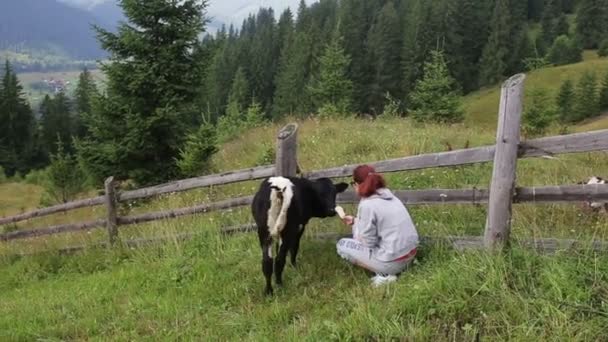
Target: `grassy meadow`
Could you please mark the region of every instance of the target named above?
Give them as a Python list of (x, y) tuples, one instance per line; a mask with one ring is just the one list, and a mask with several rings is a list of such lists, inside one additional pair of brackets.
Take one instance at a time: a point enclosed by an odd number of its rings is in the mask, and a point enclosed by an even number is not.
[[(372, 340), (531, 340), (602, 340), (608, 321), (608, 257), (586, 251), (542, 255), (517, 247), (502, 256), (471, 251), (462, 253), (438, 246), (422, 246), (416, 265), (396, 283), (374, 290), (365, 274), (341, 261), (335, 252), (335, 241), (317, 239), (318, 233), (348, 232), (336, 219), (314, 220), (309, 227), (301, 249), (299, 270), (288, 265), (284, 276), (286, 286), (272, 298), (264, 298), (259, 246), (255, 234), (221, 236), (217, 228), (250, 221), (248, 207), (224, 212), (119, 228), (122, 239), (196, 232), (196, 238), (187, 242), (176, 241), (143, 249), (99, 250), (92, 248), (75, 255), (59, 255), (53, 252), (31, 257), (14, 257), (15, 252), (33, 252), (106, 240), (103, 229), (77, 234), (68, 234), (1, 244), (0, 317), (0, 340), (16, 341), (41, 340)], [(299, 161), (305, 171), (340, 165), (446, 150), (448, 143), (455, 148), (493, 144), (494, 129), (416, 124), (406, 119), (381, 119), (373, 122), (359, 119), (326, 120), (314, 119), (299, 121)], [(517, 237), (554, 237), (608, 240), (608, 223), (605, 217), (582, 214), (575, 204), (571, 205), (514, 205), (513, 235)], [(518, 167), (518, 185), (529, 186), (574, 183), (583, 177), (608, 170), (605, 152), (565, 155), (554, 160), (540, 159), (520, 160)], [(482, 235), (486, 213), (485, 206), (442, 205), (438, 206), (412, 206), (410, 210), (422, 236)], [(388, 174), (387, 179), (392, 189), (488, 187), (491, 171), (490, 163), (447, 169), (435, 169)], [(216, 172), (271, 163), (274, 138), (281, 124), (253, 130), (223, 146), (213, 162)], [(248, 182), (211, 188), (122, 205), (121, 215), (182, 207), (253, 193), (258, 182)], [(11, 230), (102, 217), (103, 206), (35, 219)], [(5, 184), (0, 192), (10, 206), (3, 214), (16, 213), (35, 205), (18, 204), (19, 186), (35, 203), (36, 189), (22, 184)]]
[[(312, 220), (299, 253), (299, 270), (287, 265), (284, 275), (285, 285), (273, 298), (264, 297), (260, 250), (256, 234), (221, 235), (218, 228), (251, 221), (250, 209), (244, 208), (120, 228), (121, 239), (170, 236), (182, 233), (196, 233), (195, 238), (185, 243), (170, 239), (164, 244), (140, 249), (118, 248), (111, 250), (91, 248), (73, 255), (61, 255), (52, 250), (72, 245), (91, 245), (107, 239), (104, 229), (0, 243), (0, 341), (40, 341), (240, 340), (441, 341), (605, 341), (608, 324), (608, 255), (584, 250), (542, 255), (515, 245), (509, 252), (493, 255), (476, 251), (458, 252), (443, 246), (421, 246), (417, 262), (398, 282), (374, 289), (364, 272), (348, 265), (335, 254), (335, 240), (318, 238), (323, 233), (348, 233), (338, 219)], [(303, 171), (448, 150), (494, 144), (499, 90), (483, 90), (465, 97), (466, 122), (450, 126), (414, 123), (408, 119), (383, 118), (373, 121), (352, 118), (299, 120), (298, 159)], [(583, 214), (577, 204), (515, 204), (512, 235), (516, 238), (608, 239), (608, 220), (606, 216)], [(518, 186), (573, 184), (591, 175), (608, 175), (607, 152), (561, 155), (553, 159), (527, 159), (518, 161)], [(481, 205), (439, 205), (409, 207), (421, 236), (483, 235), (487, 208)], [(212, 163), (216, 172), (269, 164), (274, 160), (274, 141), (279, 128), (291, 120), (250, 131), (223, 145)], [(386, 174), (391, 189), (457, 188), (488, 187), (492, 164), (486, 164)], [(120, 216), (183, 207), (254, 193), (259, 183), (255, 181), (195, 190), (120, 205)], [(23, 182), (0, 184), (0, 216), (12, 215), (37, 208), (43, 189)], [(530, 73), (525, 87), (554, 86), (569, 75), (575, 77), (584, 69), (608, 70), (608, 60), (589, 58), (583, 63)], [(88, 220), (104, 216), (104, 207), (81, 209), (0, 228), (0, 232)], [(571, 128), (575, 131), (607, 128), (605, 119), (597, 119)], [(34, 256), (14, 256), (19, 253), (38, 253), (44, 250), (50, 251)], [(557, 134), (559, 127), (553, 127), (547, 135)], [(346, 206), (347, 212), (354, 212), (354, 206)]]

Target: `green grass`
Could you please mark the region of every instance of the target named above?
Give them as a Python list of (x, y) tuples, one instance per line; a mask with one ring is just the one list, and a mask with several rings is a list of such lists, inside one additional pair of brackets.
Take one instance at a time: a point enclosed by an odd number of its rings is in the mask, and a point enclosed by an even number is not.
[(0, 280), (0, 339), (11, 341), (50, 340), (104, 340), (120, 341), (143, 340), (311, 340), (474, 340), (477, 334), (482, 340), (569, 341), (600, 340), (604, 338), (608, 312), (608, 257), (588, 254), (543, 256), (516, 248), (510, 254), (493, 256), (477, 252), (458, 253), (440, 248), (424, 248), (415, 266), (397, 282), (382, 288), (372, 288), (364, 273), (339, 259), (332, 241), (305, 240), (301, 249), (299, 270), (286, 266), (285, 287), (277, 290), (274, 298), (265, 298), (256, 236), (250, 235), (223, 238), (208, 227), (192, 241), (183, 244), (173, 243), (144, 250), (90, 251), (77, 256), (49, 255), (1, 261), (3, 276)]
[[(584, 61), (579, 63), (556, 67), (545, 68), (532, 72), (526, 73), (525, 88), (526, 94), (536, 88), (542, 88), (547, 90), (549, 95), (553, 97), (558, 93), (560, 85), (564, 80), (569, 79), (573, 80), (576, 84), (582, 73), (588, 71), (596, 72), (599, 80), (604, 73), (608, 72), (608, 58), (598, 58), (596, 51), (585, 51), (584, 56)], [(463, 106), (467, 114), (465, 122), (468, 126), (475, 127), (481, 126), (488, 129), (495, 128), (497, 121), (497, 117), (500, 95), (500, 87), (493, 87), (469, 94), (465, 97)]]

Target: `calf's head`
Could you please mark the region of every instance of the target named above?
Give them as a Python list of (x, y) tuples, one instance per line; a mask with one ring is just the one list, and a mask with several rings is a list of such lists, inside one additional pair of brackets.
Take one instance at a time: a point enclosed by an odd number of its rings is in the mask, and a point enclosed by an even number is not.
[(347, 183), (343, 183), (334, 184), (329, 178), (321, 178), (312, 182), (315, 195), (314, 204), (313, 208), (315, 216), (322, 218), (328, 217), (332, 217), (336, 215), (335, 206), (336, 208), (336, 198), (338, 194), (344, 192), (348, 187)]

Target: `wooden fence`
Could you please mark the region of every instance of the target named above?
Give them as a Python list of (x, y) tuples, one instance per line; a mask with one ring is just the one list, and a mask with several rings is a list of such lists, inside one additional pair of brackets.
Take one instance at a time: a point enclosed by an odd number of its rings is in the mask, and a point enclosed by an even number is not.
[[(489, 189), (439, 189), (404, 191), (396, 190), (395, 195), (408, 205), (459, 204), (488, 204), (488, 212), (484, 237), (446, 237), (445, 239), (458, 248), (483, 247), (490, 249), (500, 248), (509, 242), (512, 203), (608, 201), (608, 185), (573, 185), (526, 188), (516, 187), (516, 167), (518, 158), (549, 157), (560, 154), (608, 150), (608, 130), (604, 130), (543, 138), (520, 142), (520, 126), (525, 75), (519, 73), (502, 84), (496, 145), (478, 147), (446, 152), (426, 154), (368, 163), (383, 173), (473, 164), (493, 161), (493, 173)], [(89, 198), (0, 219), (0, 226), (80, 208), (103, 205), (107, 208), (105, 218), (92, 221), (13, 231), (0, 234), (0, 242), (62, 233), (91, 230), (106, 227), (108, 234), (108, 246), (118, 242), (119, 227), (122, 226), (247, 206), (252, 202), (252, 196), (241, 197), (185, 208), (127, 216), (117, 216), (117, 203), (199, 188), (262, 179), (273, 175), (296, 176), (299, 171), (297, 159), (297, 124), (289, 124), (280, 131), (277, 138), (275, 165), (271, 165), (182, 180), (131, 191), (118, 192), (113, 176), (106, 179), (104, 196)], [(323, 177), (336, 178), (350, 176), (356, 164), (302, 173), (303, 177), (314, 179)], [(532, 247), (553, 250), (578, 245), (575, 240), (545, 239), (523, 242)], [(339, 195), (338, 203), (356, 203), (357, 199), (353, 191)], [(228, 233), (248, 231), (254, 229), (250, 223), (242, 226), (224, 229)], [(595, 249), (607, 249), (608, 244), (597, 240), (591, 247)], [(137, 245), (156, 240), (135, 240), (124, 242), (128, 245)], [(73, 247), (68, 250), (77, 250), (84, 247)], [(175, 238), (183, 238), (190, 235), (186, 234)]]

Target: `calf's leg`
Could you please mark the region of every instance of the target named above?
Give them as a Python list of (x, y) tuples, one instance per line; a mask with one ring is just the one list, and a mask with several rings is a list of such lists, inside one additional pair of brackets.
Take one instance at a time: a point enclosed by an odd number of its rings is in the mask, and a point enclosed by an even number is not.
[(262, 268), (265, 278), (266, 282), (265, 295), (272, 295), (273, 293), (271, 282), (273, 270), (272, 245), (272, 239), (268, 237), (262, 244), (262, 252), (263, 256), (262, 261)]
[(275, 270), (276, 282), (278, 286), (283, 286), (282, 279), (282, 275), (286, 261), (287, 254), (291, 243), (293, 243), (292, 239), (284, 239), (280, 241), (279, 250), (275, 262)]
[(299, 229), (295, 240), (292, 244), (290, 250), (290, 260), (293, 267), (297, 267), (296, 262), (298, 260), (296, 260), (299, 248), (301, 237), (304, 235), (305, 225), (303, 224), (298, 227)]

